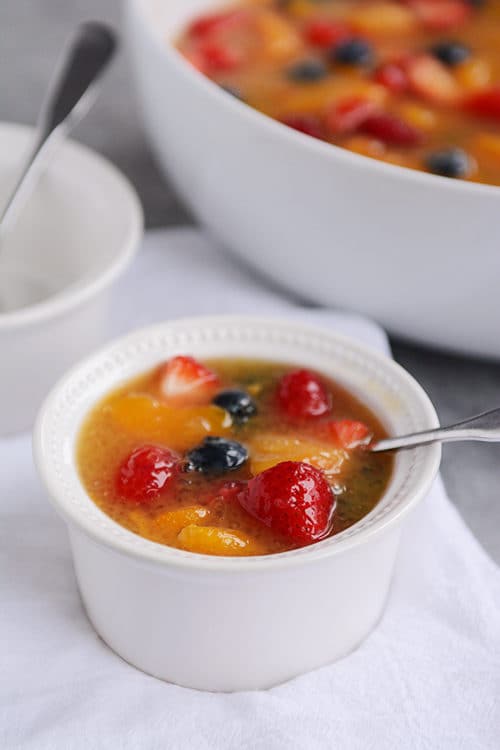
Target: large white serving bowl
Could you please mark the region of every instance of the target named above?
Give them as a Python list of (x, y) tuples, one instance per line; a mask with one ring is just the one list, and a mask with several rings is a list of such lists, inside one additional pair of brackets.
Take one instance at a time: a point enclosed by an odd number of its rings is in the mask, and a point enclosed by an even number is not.
[(379, 162), (310, 138), (278, 123), (231, 97), (185, 62), (171, 44), (180, 28), (197, 13), (214, 7), (214, 0), (126, 0), (126, 36), (146, 124), (157, 158), (197, 217), (232, 251), (276, 281), (310, 300), (369, 313), (396, 334), (444, 347), (482, 355), (500, 356), (498, 280), (500, 276), (500, 188), (445, 179)]
[(64, 377), (47, 398), (38, 418), (34, 436), (35, 461), (52, 503), (68, 524), (78, 583), (88, 616), (102, 639), (128, 662), (159, 678), (197, 689), (232, 691), (268, 687), (347, 655), (368, 635), (381, 616), (391, 580), (401, 531), (411, 509), (425, 496), (437, 472), (441, 453), (439, 445), (399, 453), (389, 486), (375, 509), (358, 523), (338, 535), (305, 548), (274, 555), (240, 558), (199, 555), (164, 546), (135, 535), (104, 514), (87, 495), (79, 478), (74, 449), (82, 422), (94, 404), (114, 387), (170, 356), (187, 352), (201, 359), (224, 356), (257, 358), (292, 363), (312, 368), (336, 379), (370, 405), (391, 433), (403, 433), (438, 426), (434, 408), (420, 386), (398, 364), (350, 340), (323, 330), (271, 318), (233, 317), (206, 317), (159, 325), (130, 335), (89, 358)]
[[(142, 210), (135, 192), (124, 176), (106, 160), (82, 146), (70, 141), (62, 146), (23, 207), (12, 230), (2, 238), (0, 249), (0, 422), (0, 437), (31, 428), (37, 411), (48, 390), (69, 366), (101, 344), (106, 336), (109, 293), (112, 285), (131, 262), (142, 234)], [(0, 202), (6, 199), (35, 137), (33, 128), (0, 122)]]

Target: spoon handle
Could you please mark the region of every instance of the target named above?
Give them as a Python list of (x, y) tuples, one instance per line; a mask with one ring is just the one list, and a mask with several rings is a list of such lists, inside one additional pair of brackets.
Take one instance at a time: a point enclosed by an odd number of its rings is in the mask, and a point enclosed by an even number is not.
[(85, 22), (78, 27), (75, 35), (68, 45), (59, 70), (53, 81), (40, 114), (37, 138), (6, 204), (0, 214), (0, 231), (4, 231), (13, 218), (18, 207), (45, 165), (49, 146), (62, 141), (76, 124), (86, 113), (91, 106), (97, 93), (96, 82), (112, 58), (116, 47), (116, 36), (106, 25), (95, 22)]
[(497, 408), (447, 427), (438, 428), (408, 435), (380, 440), (370, 446), (371, 452), (380, 452), (413, 447), (438, 442), (464, 441), (468, 440), (493, 442), (500, 441), (500, 409)]

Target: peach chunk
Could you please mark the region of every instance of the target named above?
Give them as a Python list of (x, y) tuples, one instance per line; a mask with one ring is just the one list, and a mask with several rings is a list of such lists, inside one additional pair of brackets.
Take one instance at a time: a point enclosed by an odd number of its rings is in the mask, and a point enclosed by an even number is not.
[[(286, 111), (298, 114), (314, 113), (333, 107), (336, 103), (348, 98), (357, 98), (369, 100), (382, 107), (389, 96), (389, 92), (385, 86), (357, 78), (355, 74), (351, 76), (346, 75), (345, 78), (333, 77), (304, 88), (293, 89), (287, 92)], [(282, 115), (287, 114), (282, 111)]]
[(264, 9), (257, 16), (255, 22), (261, 41), (261, 49), (264, 56), (272, 60), (278, 60), (287, 59), (301, 51), (302, 46), (302, 42), (294, 28), (289, 22), (277, 13), (271, 10)]
[(418, 25), (418, 18), (412, 9), (393, 2), (388, 2), (382, 0), (369, 5), (361, 5), (357, 7), (349, 14), (348, 19), (355, 30), (365, 34), (375, 34), (379, 35), (388, 34), (404, 34), (413, 32)]
[(382, 158), (385, 152), (385, 145), (381, 142), (375, 139), (360, 135), (355, 135), (348, 139), (342, 144), (344, 148), (359, 154), (375, 158)]
[(422, 54), (415, 57), (407, 63), (407, 73), (411, 89), (425, 100), (442, 105), (455, 103), (460, 99), (461, 89), (455, 78), (445, 65), (429, 55)]
[(106, 407), (108, 412), (119, 427), (143, 440), (161, 442), (173, 450), (184, 451), (194, 446), (209, 434), (225, 435), (232, 424), (228, 412), (214, 405), (178, 408), (165, 405), (147, 395), (131, 394), (117, 398)]
[(260, 433), (247, 441), (251, 458), (251, 471), (255, 475), (284, 461), (302, 461), (322, 470), (328, 475), (335, 475), (339, 473), (348, 458), (348, 453), (343, 449), (328, 443), (306, 438), (297, 438), (275, 433)]
[(251, 555), (263, 554), (258, 542), (240, 531), (212, 526), (187, 525), (177, 536), (177, 541), (180, 547), (188, 551), (204, 554), (224, 556)]
[(128, 515), (138, 533), (148, 538), (170, 544), (175, 543), (176, 538), (180, 531), (187, 526), (206, 522), (210, 516), (210, 510), (203, 506), (196, 505), (163, 512), (156, 516), (149, 516), (135, 510)]

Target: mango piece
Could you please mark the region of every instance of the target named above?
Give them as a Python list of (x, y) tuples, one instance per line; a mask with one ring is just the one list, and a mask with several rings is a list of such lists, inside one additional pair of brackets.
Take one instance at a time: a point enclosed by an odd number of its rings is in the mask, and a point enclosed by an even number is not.
[(337, 475), (348, 459), (348, 454), (345, 450), (327, 443), (307, 438), (293, 438), (285, 435), (273, 433), (260, 433), (247, 441), (250, 451), (250, 464), (251, 472), (255, 475), (284, 461), (302, 461), (322, 470), (329, 476)]
[(374, 34), (378, 35), (389, 34), (405, 34), (410, 33), (418, 27), (418, 18), (412, 9), (392, 2), (381, 1), (367, 5), (361, 5), (357, 7), (349, 14), (347, 19), (352, 26), (359, 32), (367, 35)]
[(295, 18), (300, 19), (306, 19), (314, 15), (317, 11), (314, 3), (309, 0), (292, 0), (288, 3), (286, 9), (288, 14)]
[(474, 153), (480, 158), (482, 157), (486, 160), (490, 160), (500, 165), (500, 136), (492, 133), (483, 132), (477, 134), (473, 139), (471, 143), (474, 149)]
[(225, 556), (252, 555), (262, 554), (262, 550), (258, 542), (240, 531), (212, 526), (187, 525), (177, 536), (178, 545), (185, 550), (202, 554)]
[(409, 124), (420, 130), (430, 131), (434, 129), (437, 121), (437, 117), (435, 113), (427, 108), (420, 105), (409, 102), (400, 107), (400, 113), (404, 120)]
[(474, 56), (457, 66), (454, 71), (455, 78), (461, 87), (468, 91), (475, 91), (484, 88), (490, 84), (492, 77), (492, 72), (490, 64), (483, 59)]
[(191, 407), (174, 407), (168, 406), (146, 395), (132, 394), (118, 397), (108, 405), (107, 411), (119, 427), (145, 441), (159, 441), (173, 450), (184, 451), (194, 446), (209, 434), (220, 435), (226, 434), (231, 426), (231, 417), (226, 411), (214, 405)]

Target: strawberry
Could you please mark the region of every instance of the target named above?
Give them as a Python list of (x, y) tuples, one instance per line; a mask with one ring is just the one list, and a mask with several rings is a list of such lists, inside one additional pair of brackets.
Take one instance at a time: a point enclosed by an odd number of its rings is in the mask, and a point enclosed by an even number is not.
[(414, 146), (420, 144), (423, 140), (421, 132), (398, 117), (390, 114), (382, 113), (377, 113), (370, 116), (363, 121), (359, 129), (364, 133), (370, 135), (387, 144), (399, 146)]
[(281, 119), (282, 123), (300, 132), (315, 138), (322, 139), (323, 137), (323, 129), (320, 120), (316, 117), (312, 115), (291, 115)]
[(204, 64), (204, 68), (209, 71), (231, 71), (238, 67), (242, 62), (242, 56), (238, 51), (225, 45), (207, 40), (200, 44), (198, 50)]
[(350, 450), (362, 445), (366, 445), (372, 440), (372, 434), (368, 427), (362, 422), (346, 419), (342, 420), (330, 422), (327, 426), (330, 436), (344, 448)]
[(140, 504), (147, 504), (164, 492), (172, 483), (180, 469), (179, 458), (169, 450), (151, 445), (144, 445), (134, 450), (121, 464), (116, 475), (115, 486), (117, 494), (121, 499)]
[(464, 103), (464, 108), (470, 113), (496, 122), (500, 122), (500, 86), (496, 86), (474, 93), (467, 97)]
[(164, 401), (173, 406), (194, 406), (209, 402), (215, 389), (220, 384), (217, 375), (191, 357), (180, 355), (169, 360), (159, 368), (159, 388)]
[(311, 21), (305, 26), (304, 31), (305, 39), (312, 45), (323, 48), (330, 48), (339, 42), (349, 38), (353, 33), (346, 24), (339, 21), (321, 19)]
[(200, 16), (191, 23), (188, 28), (188, 32), (191, 36), (200, 38), (211, 34), (229, 26), (236, 24), (244, 20), (245, 14), (240, 10), (229, 10), (231, 11), (213, 13)]
[(391, 91), (395, 93), (401, 93), (407, 90), (408, 86), (408, 78), (403, 66), (395, 62), (387, 62), (381, 66), (375, 71), (374, 78), (375, 81), (383, 85)]
[(355, 132), (361, 126), (365, 119), (377, 112), (378, 106), (374, 101), (358, 97), (350, 97), (337, 102), (326, 115), (326, 126), (331, 133), (337, 135)]
[(309, 544), (324, 537), (329, 531), (335, 506), (335, 499), (330, 487), (321, 471), (305, 463), (300, 462), (286, 461), (266, 470), (250, 480), (245, 491), (238, 496), (239, 502), (246, 511), (277, 533), (282, 534), (298, 544)]
[(294, 419), (316, 418), (327, 414), (330, 410), (331, 406), (329, 394), (318, 375), (308, 370), (295, 370), (283, 376), (278, 383), (276, 393), (277, 403), (282, 412)]
[(410, 4), (425, 27), (430, 30), (435, 31), (447, 31), (457, 28), (469, 19), (472, 13), (472, 8), (470, 3), (459, 0), (411, 0)]
[(410, 87), (416, 94), (427, 100), (440, 104), (450, 104), (456, 102), (461, 95), (460, 88), (453, 75), (440, 61), (429, 55), (422, 54), (408, 59), (405, 64)]

